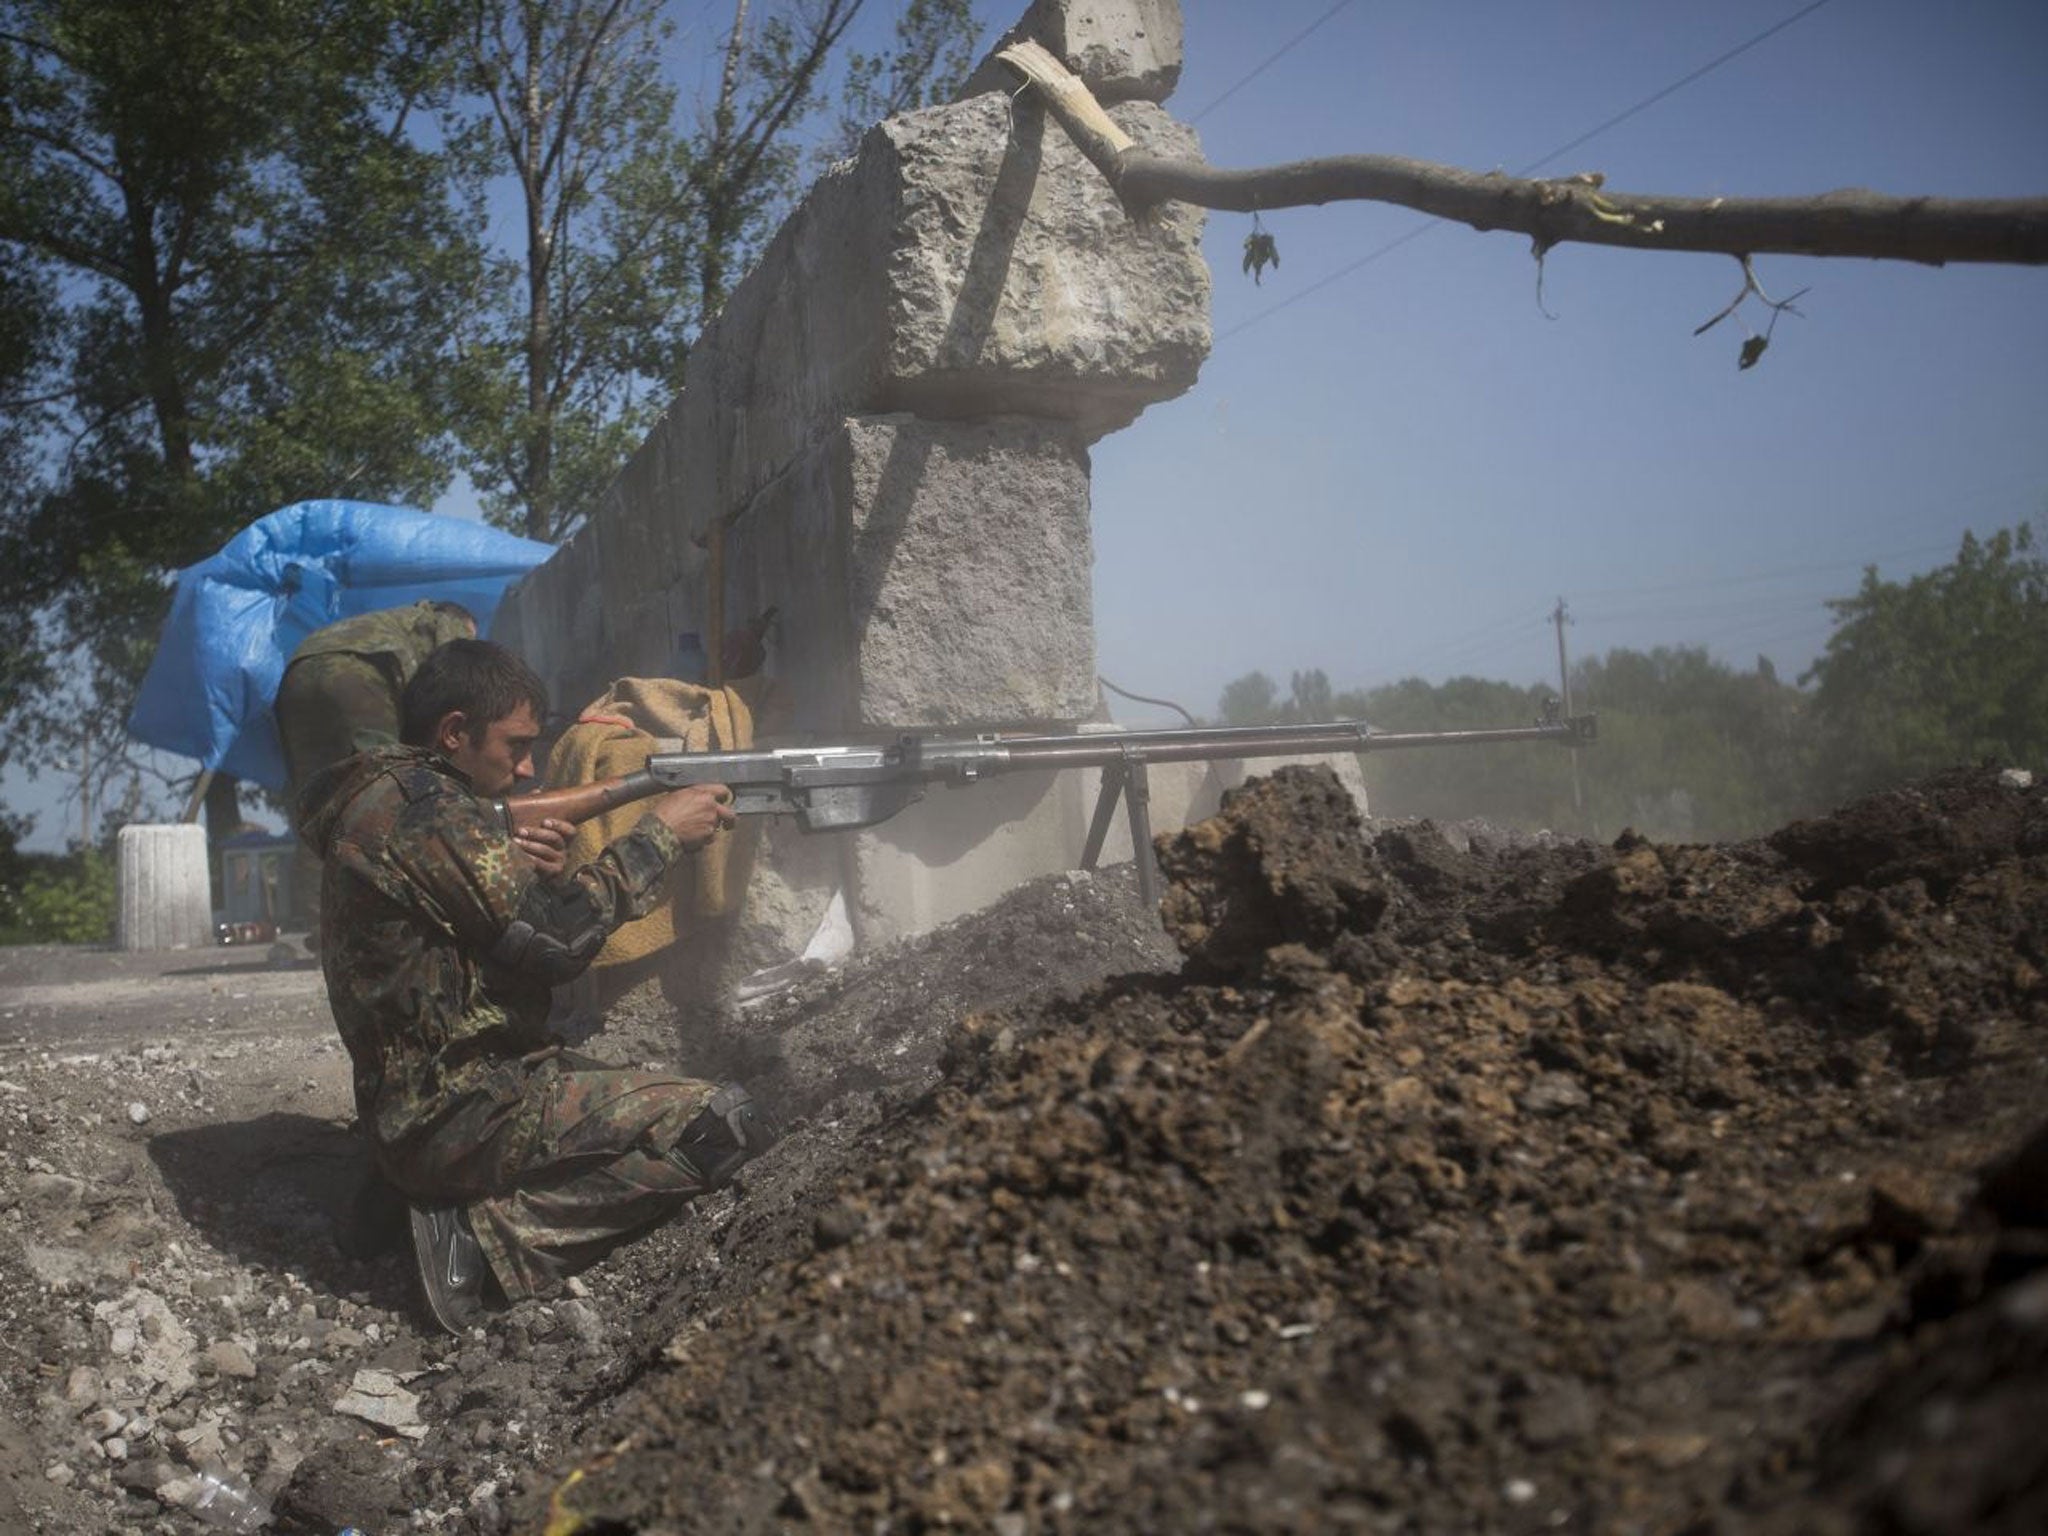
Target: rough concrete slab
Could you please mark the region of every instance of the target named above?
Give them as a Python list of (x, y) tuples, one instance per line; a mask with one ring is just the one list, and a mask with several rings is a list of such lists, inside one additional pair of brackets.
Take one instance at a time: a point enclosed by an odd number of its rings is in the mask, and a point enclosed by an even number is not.
[(891, 416), (850, 421), (842, 438), (850, 481), (848, 571), (859, 722), (866, 727), (1072, 720), (1091, 712), (1096, 700), (1087, 458), (1075, 432), (1058, 424), (1014, 418), (984, 423), (938, 422)]
[[(877, 406), (939, 417), (1011, 412), (1071, 420), (1091, 439), (1127, 424), (1149, 405), (1190, 388), (1209, 345), (1209, 273), (1199, 251), (1203, 215), (1187, 205), (1167, 204), (1134, 218), (1060, 129), (1033, 104), (994, 95), (892, 120), (869, 137), (875, 154), (892, 153), (900, 204), (890, 290), (890, 345)], [(1200, 156), (1193, 133), (1147, 102), (1113, 108), (1112, 115), (1143, 147), (1156, 153)]]
[(571, 707), (596, 691), (590, 686), (596, 673), (605, 672), (606, 641), (603, 608), (598, 598), (596, 536), (588, 527), (508, 591), (493, 620), (491, 637), (524, 657), (547, 682), (555, 708)]
[(782, 612), (771, 668), (786, 701), (788, 725), (799, 731), (902, 729), (1073, 720), (1093, 711), (1095, 696), (1087, 455), (1075, 431), (1064, 424), (1015, 418), (963, 423), (890, 416), (849, 419), (833, 438), (759, 493), (727, 534), (727, 602), (736, 613), (777, 603)]
[[(821, 178), (692, 349), (678, 411), (682, 492), (693, 532), (776, 477), (843, 416), (905, 410), (936, 419), (1022, 413), (1075, 423), (1090, 440), (1191, 387), (1209, 345), (1209, 274), (1200, 254), (1201, 211), (1174, 204), (1134, 219), (1061, 132), (1034, 107), (991, 96), (898, 116), (870, 131), (856, 155)], [(1141, 142), (1162, 152), (1195, 153), (1193, 135), (1149, 103), (1117, 107), (1117, 119)]]
[(1179, 0), (1035, 0), (1018, 24), (1003, 35), (962, 89), (962, 97), (995, 90), (1014, 91), (1019, 83), (1016, 74), (993, 56), (1004, 47), (1024, 39), (1036, 40), (1064, 63), (1105, 104), (1136, 99), (1162, 103), (1177, 86), (1183, 63), (1183, 24)]

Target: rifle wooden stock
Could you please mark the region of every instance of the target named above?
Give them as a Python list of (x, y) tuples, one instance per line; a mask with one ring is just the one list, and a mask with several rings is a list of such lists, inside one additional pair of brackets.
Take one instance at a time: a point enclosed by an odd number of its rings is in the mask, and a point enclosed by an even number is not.
[(495, 801), (494, 808), (504, 819), (507, 829), (516, 832), (534, 827), (551, 818), (577, 825), (622, 805), (657, 795), (668, 787), (644, 771), (589, 783), (536, 791)]

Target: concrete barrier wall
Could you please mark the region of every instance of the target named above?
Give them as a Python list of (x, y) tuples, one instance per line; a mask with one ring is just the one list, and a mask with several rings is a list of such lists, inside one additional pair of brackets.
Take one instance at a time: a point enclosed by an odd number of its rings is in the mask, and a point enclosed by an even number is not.
[[(887, 737), (914, 727), (1060, 729), (1096, 713), (1087, 444), (1191, 386), (1209, 344), (1209, 277), (1199, 251), (1201, 211), (1175, 205), (1134, 218), (1065, 137), (997, 66), (983, 66), (968, 98), (886, 121), (814, 186), (689, 354), (684, 391), (574, 537), (505, 599), (493, 633), (535, 662), (563, 707), (574, 708), (619, 676), (675, 674), (685, 664), (680, 639), (778, 610), (767, 669), (776, 701), (760, 723), (776, 741)], [(799, 948), (835, 889), (844, 889), (863, 939), (919, 932), (1077, 859), (1094, 795), (1084, 775), (1072, 773), (942, 794), (822, 855), (784, 827), (768, 831), (751, 919), (757, 951)], [(1179, 10), (1172, 0), (1036, 0), (1020, 24), (1080, 71), (1139, 145), (1162, 153), (1197, 154), (1194, 136), (1158, 106), (1179, 74)], [(1214, 805), (1191, 787), (1188, 806)]]

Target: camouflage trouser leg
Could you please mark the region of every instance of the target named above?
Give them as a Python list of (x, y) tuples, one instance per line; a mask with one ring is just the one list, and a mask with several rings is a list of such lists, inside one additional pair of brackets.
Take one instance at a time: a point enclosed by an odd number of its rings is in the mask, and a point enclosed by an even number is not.
[(564, 1053), (507, 1065), (494, 1073), (490, 1090), (443, 1122), (429, 1142), (408, 1150), (401, 1167), (386, 1159), (396, 1181), (423, 1198), (463, 1200), (490, 1268), (510, 1300), (553, 1293), (563, 1280), (634, 1238), (671, 1219), (706, 1188), (697, 1172), (667, 1154), (713, 1093), (715, 1085), (653, 1072), (609, 1067)]

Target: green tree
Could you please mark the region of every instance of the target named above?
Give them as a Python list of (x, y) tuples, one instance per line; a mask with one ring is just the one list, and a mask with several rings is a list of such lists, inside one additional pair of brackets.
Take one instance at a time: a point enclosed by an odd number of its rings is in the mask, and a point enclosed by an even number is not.
[[(1573, 759), (1553, 745), (1531, 743), (1368, 752), (1360, 758), (1375, 813), (1454, 821), (1476, 816), (1510, 826), (1592, 836), (1611, 835), (1625, 825), (1667, 839), (1752, 836), (1811, 806), (1812, 727), (1807, 699), (1760, 660), (1754, 672), (1736, 672), (1698, 648), (1660, 648), (1647, 653), (1619, 650), (1578, 663), (1573, 676), (1575, 703), (1598, 710), (1599, 742)], [(1257, 724), (1360, 717), (1387, 731), (1456, 731), (1516, 726), (1540, 717), (1555, 690), (1466, 677), (1435, 685), (1413, 678), (1366, 692), (1334, 690), (1320, 668), (1292, 674), (1289, 699), (1263, 673), (1251, 673), (1226, 687), (1221, 705), (1226, 724)]]
[(558, 540), (584, 515), (681, 385), (686, 350), (795, 192), (804, 128), (826, 104), (836, 77), (842, 112), (883, 112), (918, 103), (964, 73), (975, 32), (968, 0), (911, 0), (900, 9), (892, 47), (873, 56), (847, 50), (846, 34), (867, 0), (817, 0), (776, 10), (736, 0), (715, 55), (717, 87), (689, 130), (679, 125), (678, 98), (662, 60), (676, 36), (658, 0), (471, 0), (460, 52), (466, 96), (447, 129), (474, 172), (508, 179), (521, 217), (519, 236), (491, 269), (489, 317), (465, 347), (465, 467), (493, 521), (533, 538)]
[[(1479, 817), (1510, 826), (1576, 832), (1585, 823), (1575, 814), (1569, 757), (1556, 747), (1535, 742), (1479, 747), (1435, 747), (1364, 754), (1360, 760), (1374, 814), (1428, 817), (1442, 822)], [(1399, 731), (1486, 729), (1522, 725), (1537, 718), (1555, 690), (1459, 676), (1436, 687), (1414, 677), (1367, 693), (1356, 713), (1380, 729)]]
[(1274, 680), (1261, 671), (1254, 671), (1231, 681), (1224, 688), (1219, 703), (1219, 716), (1222, 724), (1234, 727), (1254, 726), (1278, 723), (1281, 704)]
[(446, 481), (445, 341), (469, 285), (465, 210), (451, 204), (441, 161), (414, 141), (414, 115), (434, 94), (442, 12), (436, 5), (354, 0), (0, 0), (0, 385), (9, 473), (0, 496), (0, 700), (12, 756), (109, 775), (123, 770), (121, 727), (167, 601), (164, 577), (276, 506), (314, 495), (429, 500)]
[(1262, 672), (1252, 672), (1227, 684), (1219, 702), (1220, 723), (1231, 726), (1309, 723), (1355, 717), (1363, 707), (1363, 695), (1336, 693), (1322, 668), (1291, 672), (1289, 698), (1280, 700), (1276, 683)]
[(1598, 711), (1600, 742), (1579, 758), (1590, 825), (1611, 833), (1626, 825), (1664, 839), (1753, 836), (1813, 807), (1811, 702), (1760, 659), (1754, 671), (1740, 672), (1712, 658), (1704, 647), (1657, 647), (1648, 652), (1617, 650), (1583, 661), (1574, 669), (1574, 700)]
[(2039, 767), (2048, 757), (2048, 566), (2036, 552), (2032, 529), (2024, 525), (1981, 541), (1966, 532), (1954, 562), (1901, 583), (1884, 581), (1869, 567), (1855, 596), (1829, 603), (1837, 619), (1823, 655), (1801, 679), (1814, 685), (1814, 707), (1821, 733), (1819, 785), (1833, 802), (1952, 765), (1988, 759)]
[(87, 847), (60, 857), (32, 857), (18, 884), (0, 884), (0, 942), (90, 944), (111, 942), (114, 935), (117, 896), (114, 862), (101, 848)]

